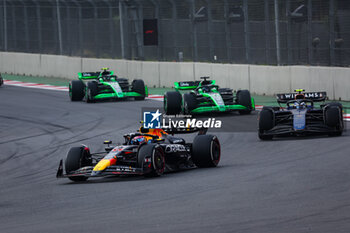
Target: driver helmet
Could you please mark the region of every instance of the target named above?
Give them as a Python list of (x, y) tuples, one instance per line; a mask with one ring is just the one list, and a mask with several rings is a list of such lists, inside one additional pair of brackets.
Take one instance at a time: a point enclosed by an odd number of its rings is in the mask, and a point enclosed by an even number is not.
[(295, 97), (296, 101), (298, 99), (305, 99), (305, 95), (303, 94), (297, 94)]
[(202, 88), (203, 92), (210, 92), (210, 87), (206, 86), (203, 86)]
[(148, 138), (144, 136), (137, 136), (133, 138), (130, 143), (133, 145), (141, 145), (143, 143), (148, 142)]

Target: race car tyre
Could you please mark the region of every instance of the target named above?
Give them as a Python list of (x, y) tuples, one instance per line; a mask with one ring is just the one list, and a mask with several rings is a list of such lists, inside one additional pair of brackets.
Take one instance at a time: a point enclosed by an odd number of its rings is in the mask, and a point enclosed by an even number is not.
[(195, 165), (200, 168), (205, 167), (216, 167), (220, 161), (221, 151), (220, 143), (217, 137), (213, 135), (197, 135), (194, 140), (192, 146), (192, 159)]
[(279, 111), (281, 108), (277, 106), (263, 106), (262, 110), (267, 110), (268, 109), (274, 111)]
[(178, 114), (181, 112), (182, 102), (182, 98), (180, 93), (176, 91), (172, 91), (174, 92), (166, 92), (166, 94), (164, 96), (164, 109), (167, 115), (173, 115)]
[(341, 109), (343, 109), (343, 107), (341, 103), (337, 102), (331, 102), (326, 105), (328, 106), (337, 106)]
[(272, 109), (268, 108), (263, 108), (259, 115), (259, 129), (258, 135), (261, 140), (270, 140), (274, 137), (271, 135), (265, 135), (264, 132), (265, 130), (269, 130), (273, 128), (274, 126), (273, 112)]
[(98, 93), (98, 86), (97, 82), (93, 81), (89, 82), (88, 81), (86, 89), (85, 98), (87, 103), (92, 103), (94, 102), (94, 98)]
[(83, 82), (84, 81), (78, 80), (74, 80), (69, 83), (69, 94), (71, 101), (81, 101), (83, 98), (85, 94), (84, 92), (85, 86)]
[(193, 109), (197, 108), (197, 101), (196, 96), (195, 96), (191, 93), (185, 93), (183, 96), (184, 112), (186, 114), (190, 114)]
[[(69, 151), (66, 158), (65, 163), (65, 169), (67, 174), (68, 174), (82, 167), (89, 166), (93, 165), (92, 164), (91, 156), (89, 151), (86, 147), (82, 146), (80, 147), (72, 147)], [(68, 177), (70, 180), (75, 181), (84, 181), (88, 179), (88, 177), (82, 176), (76, 176), (72, 177)]]
[(263, 134), (259, 129), (259, 131), (258, 135), (259, 139), (264, 140), (272, 140), (273, 136), (271, 135), (267, 135)]
[(331, 127), (335, 127), (339, 125), (341, 121), (341, 116), (342, 112), (340, 106), (330, 105), (326, 107), (325, 112), (325, 122), (327, 126)]
[(143, 80), (134, 80), (132, 83), (132, 91), (138, 93), (142, 95), (143, 96), (137, 97), (135, 97), (135, 100), (144, 100), (145, 98), (146, 93), (145, 92), (145, 85)]
[[(147, 169), (146, 165), (148, 168), (152, 168), (150, 172), (145, 174), (146, 177), (153, 177), (160, 176), (164, 173), (165, 167), (165, 161), (164, 152), (162, 148), (157, 144), (147, 144), (140, 147), (138, 154), (138, 163), (139, 167), (146, 169)], [(144, 161), (148, 159), (148, 162)]]
[(247, 90), (241, 90), (237, 91), (237, 102), (238, 104), (246, 107), (248, 109), (244, 110), (239, 110), (239, 113), (243, 115), (246, 114), (250, 114), (252, 110), (251, 96), (249, 91)]
[(325, 124), (330, 127), (335, 127), (336, 129), (336, 131), (332, 132), (329, 133), (329, 136), (341, 136), (343, 131), (343, 121), (342, 110), (342, 106), (340, 103), (334, 102), (335, 103), (330, 103), (326, 106), (325, 111)]

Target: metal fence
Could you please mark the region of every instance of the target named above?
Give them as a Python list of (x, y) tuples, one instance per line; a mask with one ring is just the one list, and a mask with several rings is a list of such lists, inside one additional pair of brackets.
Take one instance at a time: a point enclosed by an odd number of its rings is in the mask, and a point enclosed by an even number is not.
[[(0, 51), (25, 52), (101, 58), (119, 58), (143, 60), (176, 61), (193, 61), (235, 63), (292, 65), (297, 64), (349, 66), (350, 62), (350, 1), (346, 0), (0, 0)], [(158, 31), (158, 46), (143, 46), (143, 19), (157, 19)]]

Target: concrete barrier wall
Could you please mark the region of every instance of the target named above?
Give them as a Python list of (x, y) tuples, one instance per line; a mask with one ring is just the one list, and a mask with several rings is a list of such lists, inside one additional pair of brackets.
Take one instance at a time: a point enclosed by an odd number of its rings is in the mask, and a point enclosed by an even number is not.
[(325, 67), (311, 67), (295, 66), (291, 71), (291, 87), (293, 90), (297, 88), (304, 88), (305, 90), (316, 91), (327, 91), (328, 98), (334, 99), (335, 95), (334, 91), (333, 84), (334, 79), (331, 73), (333, 69)]
[(350, 101), (350, 68), (331, 67), (287, 66), (268, 66), (206, 63), (176, 62), (152, 62), (121, 60), (85, 58), (63, 56), (19, 53), (0, 52), (0, 72), (14, 74), (53, 77), (58, 77), (70, 79), (76, 79), (78, 72), (87, 71), (96, 71), (103, 67), (108, 67), (116, 72), (117, 76), (129, 78), (130, 80), (142, 78), (149, 87), (172, 87), (175, 81), (195, 80), (203, 76), (209, 76), (213, 79), (217, 80), (218, 84), (223, 87), (229, 87), (235, 90), (240, 89), (248, 89), (253, 93), (263, 95), (272, 95), (283, 92), (290, 92), (297, 88), (302, 88), (308, 91), (327, 91), (329, 97), (336, 100), (340, 99)]
[(292, 68), (287, 66), (280, 67), (274, 66), (264, 66), (250, 65), (249, 78), (250, 76), (250, 90), (255, 93), (261, 95), (269, 95), (279, 93), (288, 92), (292, 92), (291, 85), (291, 78), (290, 74)]
[(330, 74), (333, 80), (334, 99), (339, 99), (346, 100), (350, 101), (350, 68), (337, 68), (339, 69), (335, 69), (331, 70)]
[(159, 67), (159, 71), (160, 87), (172, 87), (174, 86), (174, 82), (179, 81), (193, 81), (194, 79), (194, 63), (186, 63), (166, 62), (161, 62)]
[[(31, 73), (29, 73), (29, 74), (43, 76), (54, 77), (60, 77), (72, 79), (76, 77), (78, 72), (82, 71), (81, 70), (82, 59), (75, 57), (69, 57), (50, 55), (41, 55), (39, 58), (39, 67), (36, 72), (35, 74)], [(28, 74), (25, 70), (22, 72)], [(22, 68), (18, 68), (18, 69), (22, 69), (25, 67), (20, 67)]]

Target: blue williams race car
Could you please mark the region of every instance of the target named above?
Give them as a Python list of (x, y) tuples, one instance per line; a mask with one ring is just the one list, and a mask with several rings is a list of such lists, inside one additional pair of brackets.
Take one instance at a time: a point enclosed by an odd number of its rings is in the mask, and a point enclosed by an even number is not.
[[(272, 107), (264, 106), (259, 115), (259, 124), (258, 135), (261, 140), (269, 140), (276, 136), (284, 136), (316, 134), (325, 134), (331, 136), (339, 136), (342, 134), (344, 127), (343, 114), (342, 116), (343, 108), (339, 102), (324, 103), (327, 97), (326, 92), (306, 92), (302, 89), (298, 89), (293, 93), (277, 94), (277, 101), (280, 106)], [(313, 105), (316, 102), (324, 102), (318, 106)], [(286, 106), (282, 108), (281, 104), (285, 104)]]

